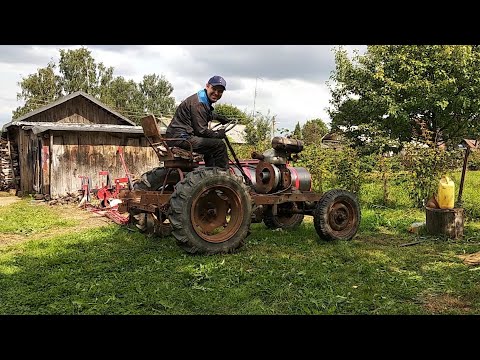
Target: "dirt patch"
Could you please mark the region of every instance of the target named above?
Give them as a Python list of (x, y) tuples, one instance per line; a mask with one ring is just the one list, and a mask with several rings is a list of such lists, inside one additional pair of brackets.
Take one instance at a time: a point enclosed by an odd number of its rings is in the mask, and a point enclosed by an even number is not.
[(4, 206), (9, 205), (16, 202), (20, 200), (20, 198), (15, 196), (5, 197), (7, 196), (0, 196), (0, 206)]
[(456, 255), (461, 259), (462, 259), (465, 264), (474, 266), (476, 265), (480, 265), (480, 252), (476, 252), (476, 253), (465, 255)]
[[(109, 225), (114, 223), (113, 221), (106, 217), (87, 210), (83, 208), (79, 208), (76, 204), (67, 204), (63, 205), (54, 205), (50, 207), (56, 212), (60, 218), (77, 220), (79, 223), (72, 227), (51, 229), (45, 232), (27, 235), (21, 234), (0, 234), (0, 247), (19, 243), (26, 241), (42, 239), (64, 234), (68, 234), (81, 232), (90, 229)], [(21, 198), (11, 197), (0, 197), (0, 205), (7, 205), (19, 200)], [(51, 206), (44, 202), (39, 200), (37, 206)]]
[(467, 313), (471, 311), (471, 304), (457, 297), (452, 296), (448, 294), (441, 294), (443, 295), (433, 296), (429, 297), (424, 305), (429, 312), (433, 314), (441, 314), (452, 310), (456, 310), (462, 313)]

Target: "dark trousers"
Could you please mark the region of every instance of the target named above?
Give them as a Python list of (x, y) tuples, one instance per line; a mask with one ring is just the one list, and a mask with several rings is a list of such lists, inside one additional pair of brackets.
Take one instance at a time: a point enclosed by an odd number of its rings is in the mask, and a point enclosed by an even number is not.
[[(226, 146), (224, 141), (221, 139), (192, 136), (187, 140), (192, 144), (192, 148), (194, 152), (198, 153), (203, 155), (206, 167), (217, 167), (222, 168), (226, 170), (228, 169), (228, 155)], [(189, 144), (185, 141), (168, 141), (170, 146), (177, 146), (187, 150), (190, 150)]]

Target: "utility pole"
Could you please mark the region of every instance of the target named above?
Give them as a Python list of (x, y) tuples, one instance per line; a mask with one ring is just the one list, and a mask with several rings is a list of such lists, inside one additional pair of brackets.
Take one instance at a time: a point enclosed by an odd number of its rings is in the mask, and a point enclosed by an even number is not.
[(255, 119), (256, 115), (255, 109), (257, 93), (257, 85), (258, 79), (261, 79), (263, 82), (263, 79), (259, 77), (256, 77), (255, 86), (254, 96), (253, 109), (253, 119)]
[(275, 121), (276, 115), (272, 117), (272, 134), (271, 138), (273, 139), (275, 132), (275, 126), (276, 122)]

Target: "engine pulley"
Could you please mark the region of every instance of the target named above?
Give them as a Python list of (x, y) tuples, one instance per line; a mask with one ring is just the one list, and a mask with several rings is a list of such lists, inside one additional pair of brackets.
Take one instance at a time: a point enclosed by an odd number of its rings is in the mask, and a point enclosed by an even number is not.
[(260, 161), (256, 167), (255, 175), (256, 181), (255, 188), (258, 193), (268, 193), (277, 188), (280, 181), (280, 170), (274, 165), (264, 161)]

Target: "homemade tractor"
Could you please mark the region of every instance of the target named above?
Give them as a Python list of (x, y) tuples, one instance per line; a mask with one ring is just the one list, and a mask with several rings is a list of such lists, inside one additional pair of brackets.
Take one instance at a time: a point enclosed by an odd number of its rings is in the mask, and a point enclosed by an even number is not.
[[(190, 151), (168, 145), (167, 140), (178, 140), (163, 137), (154, 116), (150, 115), (142, 119), (144, 134), (157, 155), (162, 165), (145, 173), (133, 185), (133, 190), (121, 190), (119, 196), (122, 202), (119, 206), (119, 212), (129, 212), (131, 222), (142, 232), (159, 236), (173, 235), (179, 245), (189, 253), (211, 254), (232, 252), (240, 248), (249, 234), (251, 223), (264, 223), (268, 229), (293, 229), (302, 223), (305, 215), (313, 216), (315, 229), (320, 238), (326, 240), (351, 240), (357, 232), (361, 217), (358, 201), (355, 195), (345, 190), (336, 189), (320, 194), (311, 191), (311, 175), (304, 167), (291, 167), (288, 163), (304, 149), (301, 140), (279, 137), (272, 138), (272, 148), (262, 153), (253, 152), (250, 160), (238, 160), (228, 139), (224, 139), (235, 161), (230, 161), (229, 171), (213, 167), (209, 168), (201, 164), (202, 156), (193, 152), (190, 144)], [(216, 125), (214, 129), (220, 126), (228, 133), (238, 122), (232, 121), (226, 125)]]

